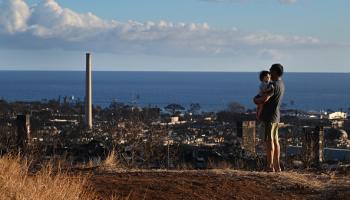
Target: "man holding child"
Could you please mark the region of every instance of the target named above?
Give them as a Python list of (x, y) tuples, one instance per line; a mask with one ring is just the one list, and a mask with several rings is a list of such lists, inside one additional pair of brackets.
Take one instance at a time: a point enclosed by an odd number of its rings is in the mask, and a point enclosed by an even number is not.
[(263, 127), (265, 136), (267, 160), (267, 171), (272, 172), (281, 172), (280, 161), (280, 149), (278, 133), (279, 126), (280, 120), (280, 108), (284, 94), (285, 90), (285, 86), (282, 78), (284, 70), (282, 64), (273, 64), (270, 69), (270, 74), (272, 82), (272, 93), (271, 91), (262, 95), (259, 95), (253, 99), (258, 106), (261, 110), (258, 116), (258, 120), (262, 122)]

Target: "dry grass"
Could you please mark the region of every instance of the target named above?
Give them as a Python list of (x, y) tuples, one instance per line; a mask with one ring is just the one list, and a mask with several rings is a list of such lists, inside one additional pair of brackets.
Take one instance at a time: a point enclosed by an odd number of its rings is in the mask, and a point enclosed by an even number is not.
[[(161, 199), (176, 199), (187, 197), (186, 199), (221, 199), (237, 196), (242, 199), (253, 199), (257, 197), (261, 199), (327, 199), (331, 198), (344, 199), (349, 195), (350, 181), (349, 176), (343, 176), (332, 173), (316, 173), (304, 171), (287, 171), (280, 173), (257, 172), (234, 170), (229, 163), (210, 163), (216, 169), (204, 170), (185, 170), (188, 166), (182, 166), (177, 170), (153, 170), (131, 169), (124, 168), (118, 161), (116, 152), (112, 151), (105, 160), (93, 160), (85, 166), (75, 168), (68, 173), (61, 170), (59, 166), (65, 166), (64, 160), (53, 164), (42, 165), (38, 172), (29, 171), (31, 163), (19, 156), (8, 156), (0, 157), (0, 199), (27, 200), (49, 200), (108, 199), (114, 200), (125, 199), (156, 199), (162, 197)], [(69, 169), (68, 163), (65, 168)]]
[(103, 160), (99, 166), (99, 169), (103, 171), (116, 171), (120, 170), (124, 168), (122, 164), (119, 161), (117, 157), (117, 153), (115, 149), (113, 149), (108, 155), (105, 160)]
[(226, 177), (237, 177), (246, 179), (253, 180), (261, 184), (267, 184), (267, 187), (273, 190), (284, 191), (296, 191), (300, 190), (313, 191), (320, 193), (327, 194), (336, 191), (341, 194), (345, 191), (350, 191), (350, 177), (342, 175), (337, 175), (333, 172), (319, 173), (315, 173), (304, 171), (285, 171), (281, 173), (254, 172), (249, 171), (233, 170), (229, 170), (213, 169), (208, 172), (211, 173), (222, 175)]
[(193, 170), (194, 169), (192, 164), (190, 163), (182, 163), (180, 164), (179, 164), (176, 166), (176, 170)]
[(41, 170), (33, 174), (29, 172), (30, 161), (21, 159), (20, 156), (5, 156), (0, 159), (0, 199), (27, 200), (45, 200), (49, 199), (56, 200), (67, 200), (90, 199), (94, 199), (94, 192), (85, 192), (90, 190), (86, 187), (87, 179), (78, 175), (73, 176), (66, 173), (59, 169), (53, 170), (52, 164), (43, 166)]
[(231, 163), (227, 161), (214, 162), (210, 160), (209, 159), (208, 166), (207, 165), (208, 169), (219, 169), (226, 170), (233, 169), (234, 167)]

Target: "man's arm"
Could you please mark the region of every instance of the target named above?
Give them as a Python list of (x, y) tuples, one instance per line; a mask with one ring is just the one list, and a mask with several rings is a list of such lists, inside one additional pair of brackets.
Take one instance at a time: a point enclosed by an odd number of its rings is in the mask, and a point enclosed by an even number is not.
[(267, 95), (263, 95), (265, 96), (256, 96), (253, 101), (254, 101), (255, 104), (260, 105), (258, 104), (263, 104), (269, 100), (271, 96)]
[(272, 84), (266, 89), (270, 91), (264, 92), (264, 95), (260, 96), (256, 96), (253, 101), (254, 101), (255, 104), (260, 105), (258, 104), (263, 104), (269, 100), (274, 94), (275, 90), (275, 86)]

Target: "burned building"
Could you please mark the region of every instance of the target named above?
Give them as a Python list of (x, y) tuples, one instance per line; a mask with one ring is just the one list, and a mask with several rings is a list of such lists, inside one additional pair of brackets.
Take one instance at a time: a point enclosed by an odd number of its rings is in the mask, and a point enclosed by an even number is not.
[(302, 137), (302, 152), (304, 162), (306, 166), (317, 166), (322, 162), (324, 161), (324, 131), (323, 127), (319, 126), (317, 127), (305, 127), (303, 128)]
[(30, 115), (17, 115), (17, 121), (16, 119), (17, 127), (17, 134), (16, 143), (18, 147), (20, 150), (25, 148), (30, 140)]
[(237, 122), (237, 136), (241, 138), (242, 138), (242, 146), (246, 151), (251, 153), (254, 154), (256, 153), (256, 122), (254, 121), (240, 121), (242, 122)]

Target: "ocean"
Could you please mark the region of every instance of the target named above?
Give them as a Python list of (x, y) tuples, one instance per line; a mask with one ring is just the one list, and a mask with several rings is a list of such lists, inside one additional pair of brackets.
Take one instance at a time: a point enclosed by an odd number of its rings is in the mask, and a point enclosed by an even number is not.
[[(238, 102), (249, 108), (255, 108), (252, 99), (258, 92), (258, 73), (218, 72), (115, 72), (95, 71), (93, 75), (93, 103), (102, 106), (108, 106), (112, 100), (125, 103), (133, 103), (142, 106), (157, 106), (162, 108), (171, 103), (177, 103), (187, 107), (192, 103), (199, 103), (204, 111), (216, 111), (226, 109), (228, 102)], [(327, 109), (348, 111), (350, 107), (350, 73), (286, 73), (284, 77), (286, 91), (284, 102), (287, 108), (318, 111)], [(74, 96), (74, 99), (84, 99), (85, 73), (76, 71), (0, 71), (0, 97), (8, 101), (31, 101), (49, 99), (67, 96)]]

